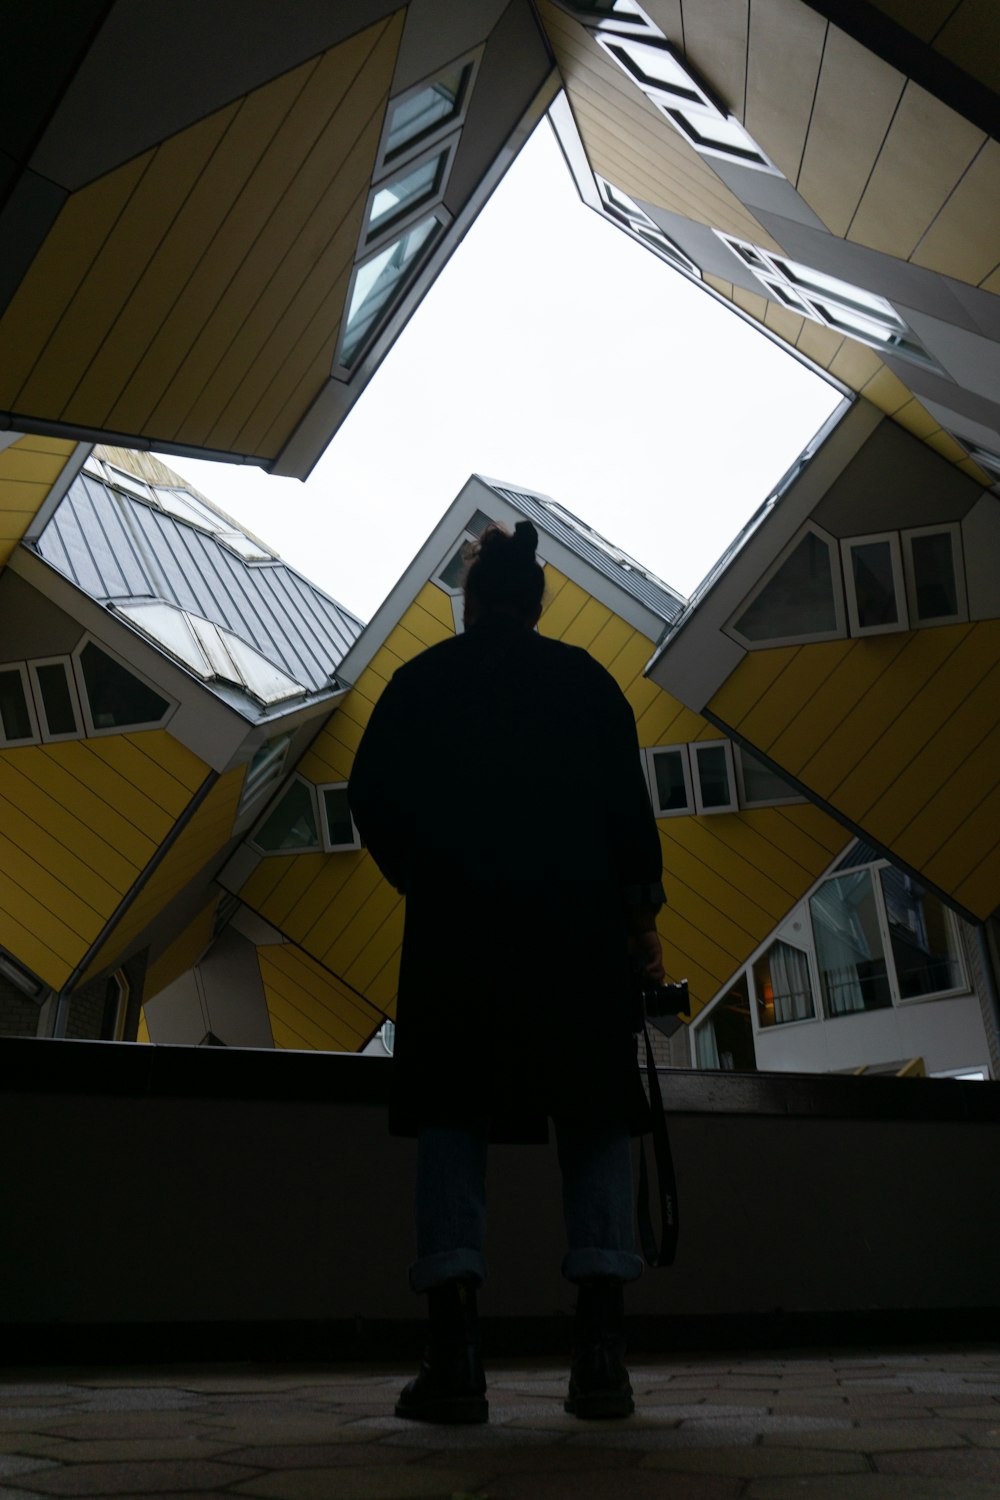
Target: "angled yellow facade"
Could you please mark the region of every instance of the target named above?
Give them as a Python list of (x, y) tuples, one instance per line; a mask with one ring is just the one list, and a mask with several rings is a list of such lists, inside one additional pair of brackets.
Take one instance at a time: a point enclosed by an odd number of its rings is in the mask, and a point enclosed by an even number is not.
[(0, 569), (6, 563), (49, 495), (50, 491), (61, 475), (76, 446), (72, 441), (40, 436), (23, 436), (0, 450)]

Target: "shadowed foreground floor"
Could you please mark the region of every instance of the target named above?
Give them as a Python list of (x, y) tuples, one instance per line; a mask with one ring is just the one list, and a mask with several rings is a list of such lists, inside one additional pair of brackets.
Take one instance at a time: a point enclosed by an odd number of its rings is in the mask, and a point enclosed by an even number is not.
[(890, 1500), (995, 1500), (1000, 1490), (1000, 1348), (981, 1347), (682, 1357), (632, 1362), (638, 1413), (626, 1422), (583, 1423), (562, 1412), (565, 1371), (551, 1360), (492, 1363), (489, 1426), (448, 1429), (404, 1422), (391, 1415), (396, 1389), (411, 1372), (400, 1366), (223, 1366), (7, 1371), (0, 1374), (0, 1500), (35, 1500), (39, 1496), (256, 1496), (284, 1500), (473, 1500)]

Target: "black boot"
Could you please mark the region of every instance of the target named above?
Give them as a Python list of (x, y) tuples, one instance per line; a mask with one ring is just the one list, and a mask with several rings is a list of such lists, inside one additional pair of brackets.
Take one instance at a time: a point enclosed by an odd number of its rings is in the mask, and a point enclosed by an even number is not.
[(482, 1362), (476, 1303), (476, 1282), (469, 1280), (452, 1280), (428, 1291), (430, 1334), (427, 1352), (417, 1376), (403, 1389), (394, 1408), (398, 1417), (437, 1423), (478, 1423), (488, 1421), (485, 1378)]
[(613, 1277), (598, 1277), (579, 1283), (573, 1354), (568, 1393), (563, 1406), (567, 1412), (583, 1419), (625, 1418), (634, 1412), (633, 1393), (624, 1360), (625, 1352), (623, 1284)]

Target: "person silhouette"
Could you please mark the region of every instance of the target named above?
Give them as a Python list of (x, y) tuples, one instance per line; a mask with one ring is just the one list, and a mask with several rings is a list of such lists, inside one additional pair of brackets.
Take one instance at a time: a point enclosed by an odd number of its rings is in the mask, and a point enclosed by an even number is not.
[(416, 1212), (417, 1256), (408, 1273), (412, 1290), (427, 1294), (431, 1337), (420, 1371), (398, 1397), (397, 1415), (432, 1422), (477, 1422), (489, 1417), (475, 1294), (485, 1278), (485, 1173), (489, 1140), (545, 1140), (550, 1116), (556, 1133), (568, 1246), (561, 1271), (578, 1289), (567, 1411), (583, 1418), (628, 1416), (635, 1408), (624, 1353), (624, 1286), (643, 1270), (635, 1248), (630, 1140), (649, 1120), (633, 1037), (636, 969), (649, 984), (664, 979), (656, 913), (663, 902), (660, 843), (644, 777), (632, 710), (611, 675), (589, 653), (537, 633), (545, 586), (534, 525), (522, 520), (512, 534), (493, 524), (478, 542), (465, 582), (464, 632), (431, 647), (398, 669), (374, 707), (354, 762), (348, 793), (358, 830), (384, 876), (407, 897), (394, 1046), (390, 1130), (417, 1137)]

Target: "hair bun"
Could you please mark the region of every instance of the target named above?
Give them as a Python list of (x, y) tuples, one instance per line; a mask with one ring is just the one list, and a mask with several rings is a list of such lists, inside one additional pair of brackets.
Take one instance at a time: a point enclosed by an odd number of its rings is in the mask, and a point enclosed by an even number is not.
[(534, 526), (530, 521), (525, 520), (517, 523), (514, 529), (513, 540), (518, 551), (534, 557), (538, 546), (538, 534)]

